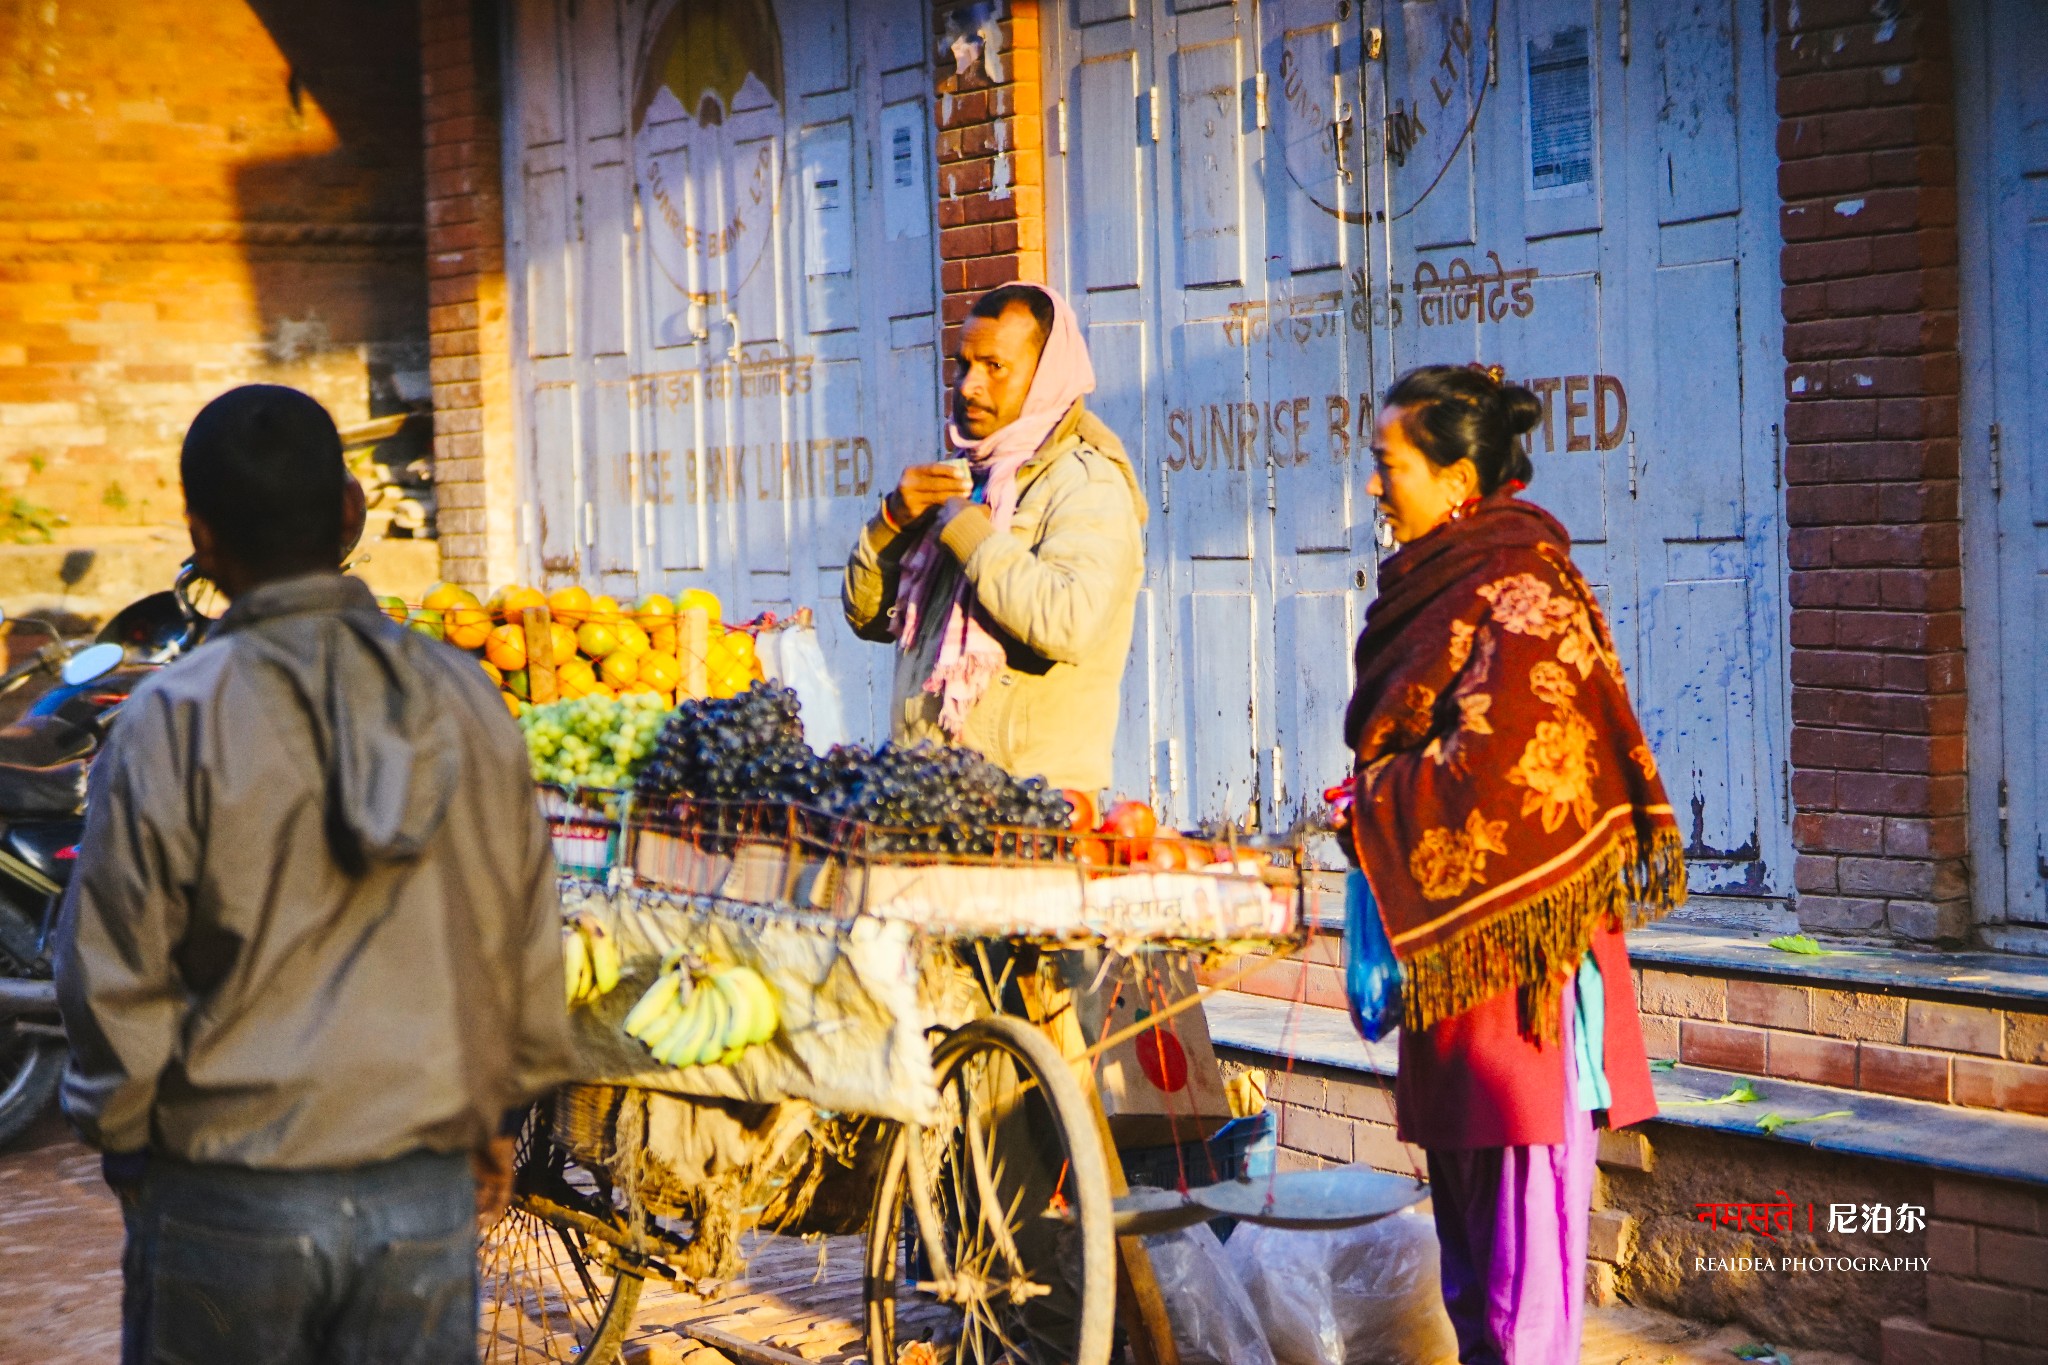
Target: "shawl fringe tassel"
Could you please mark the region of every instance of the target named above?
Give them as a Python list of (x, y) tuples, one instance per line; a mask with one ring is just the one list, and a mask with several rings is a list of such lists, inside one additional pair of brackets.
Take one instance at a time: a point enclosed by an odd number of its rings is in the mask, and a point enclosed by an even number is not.
[(1646, 844), (1633, 828), (1622, 832), (1571, 878), (1403, 961), (1403, 1028), (1419, 1031), (1459, 1014), (1510, 987), (1518, 986), (1522, 1033), (1546, 1046), (1559, 1040), (1562, 992), (1602, 927), (1632, 928), (1655, 920), (1684, 905), (1687, 893), (1682, 840), (1675, 827), (1662, 825), (1652, 830)]

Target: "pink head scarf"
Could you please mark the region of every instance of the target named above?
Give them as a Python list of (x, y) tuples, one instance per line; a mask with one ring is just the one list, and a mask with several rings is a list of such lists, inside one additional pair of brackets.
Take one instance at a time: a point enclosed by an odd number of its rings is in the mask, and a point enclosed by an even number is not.
[[(995, 530), (1008, 531), (1018, 500), (1017, 471), (1037, 452), (1077, 401), (1095, 389), (1095, 377), (1083, 335), (1070, 305), (1053, 289), (1036, 283), (1016, 282), (1044, 294), (1052, 304), (1053, 316), (1024, 405), (1016, 421), (976, 441), (949, 423), (948, 434), (952, 447), (963, 452), (984, 486), (986, 506)], [(966, 718), (1006, 662), (1006, 649), (980, 622), (971, 585), (960, 576), (947, 602), (925, 603), (942, 547), (936, 522), (901, 560), (896, 636), (905, 651), (916, 644), (920, 615), (928, 607), (943, 618), (935, 667), (923, 690), (941, 696), (940, 725), (956, 740), (964, 730)]]

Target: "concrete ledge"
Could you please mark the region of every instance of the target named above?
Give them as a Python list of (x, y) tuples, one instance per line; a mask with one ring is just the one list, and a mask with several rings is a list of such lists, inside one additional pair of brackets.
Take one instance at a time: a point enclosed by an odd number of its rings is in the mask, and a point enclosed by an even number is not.
[[(1803, 1083), (1678, 1065), (1653, 1075), (1661, 1112), (1655, 1121), (1834, 1153), (1873, 1158), (2048, 1187), (2048, 1119), (1941, 1105)], [(1212, 1039), (1219, 1050), (1268, 1064), (1289, 1059), (1390, 1078), (1398, 1067), (1394, 1038), (1368, 1044), (1356, 1034), (1345, 1011), (1228, 992), (1212, 997), (1204, 1006)], [(1754, 1125), (1765, 1113), (1798, 1120), (1840, 1109), (1850, 1116), (1763, 1132)], [(1762, 1098), (1747, 1104), (1708, 1104), (1747, 1078)]]

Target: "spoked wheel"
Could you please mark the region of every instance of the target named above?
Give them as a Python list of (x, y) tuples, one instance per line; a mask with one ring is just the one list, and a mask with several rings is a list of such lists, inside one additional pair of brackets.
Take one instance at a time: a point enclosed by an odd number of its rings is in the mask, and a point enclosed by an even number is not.
[(1054, 1044), (1025, 1020), (1000, 1016), (971, 1023), (947, 1037), (933, 1052), (946, 1116), (936, 1128), (897, 1128), (868, 1230), (864, 1292), (870, 1365), (919, 1359), (954, 1365), (1106, 1365), (1112, 1346), (1115, 1286), (1113, 1216), (1105, 1156), (1087, 1098)]
[(533, 1111), (520, 1138), (515, 1189), (510, 1208), (480, 1239), (479, 1270), (480, 1285), (479, 1354), (485, 1365), (534, 1365), (538, 1362), (575, 1362), (579, 1365), (611, 1365), (618, 1357), (643, 1288), (643, 1276), (630, 1263), (649, 1221), (638, 1205), (613, 1187), (608, 1172), (583, 1167), (550, 1139), (546, 1104)]

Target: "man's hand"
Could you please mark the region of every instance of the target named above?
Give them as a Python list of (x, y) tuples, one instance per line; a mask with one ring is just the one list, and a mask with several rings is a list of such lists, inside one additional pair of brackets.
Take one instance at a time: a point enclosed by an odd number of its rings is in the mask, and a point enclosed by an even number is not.
[(969, 496), (972, 492), (972, 479), (957, 461), (913, 466), (906, 469), (892, 497), (891, 515), (901, 524), (906, 525), (953, 498)]
[(471, 1163), (476, 1185), (476, 1210), (481, 1225), (487, 1227), (496, 1222), (508, 1209), (513, 1189), (516, 1157), (516, 1139), (512, 1137), (493, 1137), (487, 1146), (472, 1153)]

